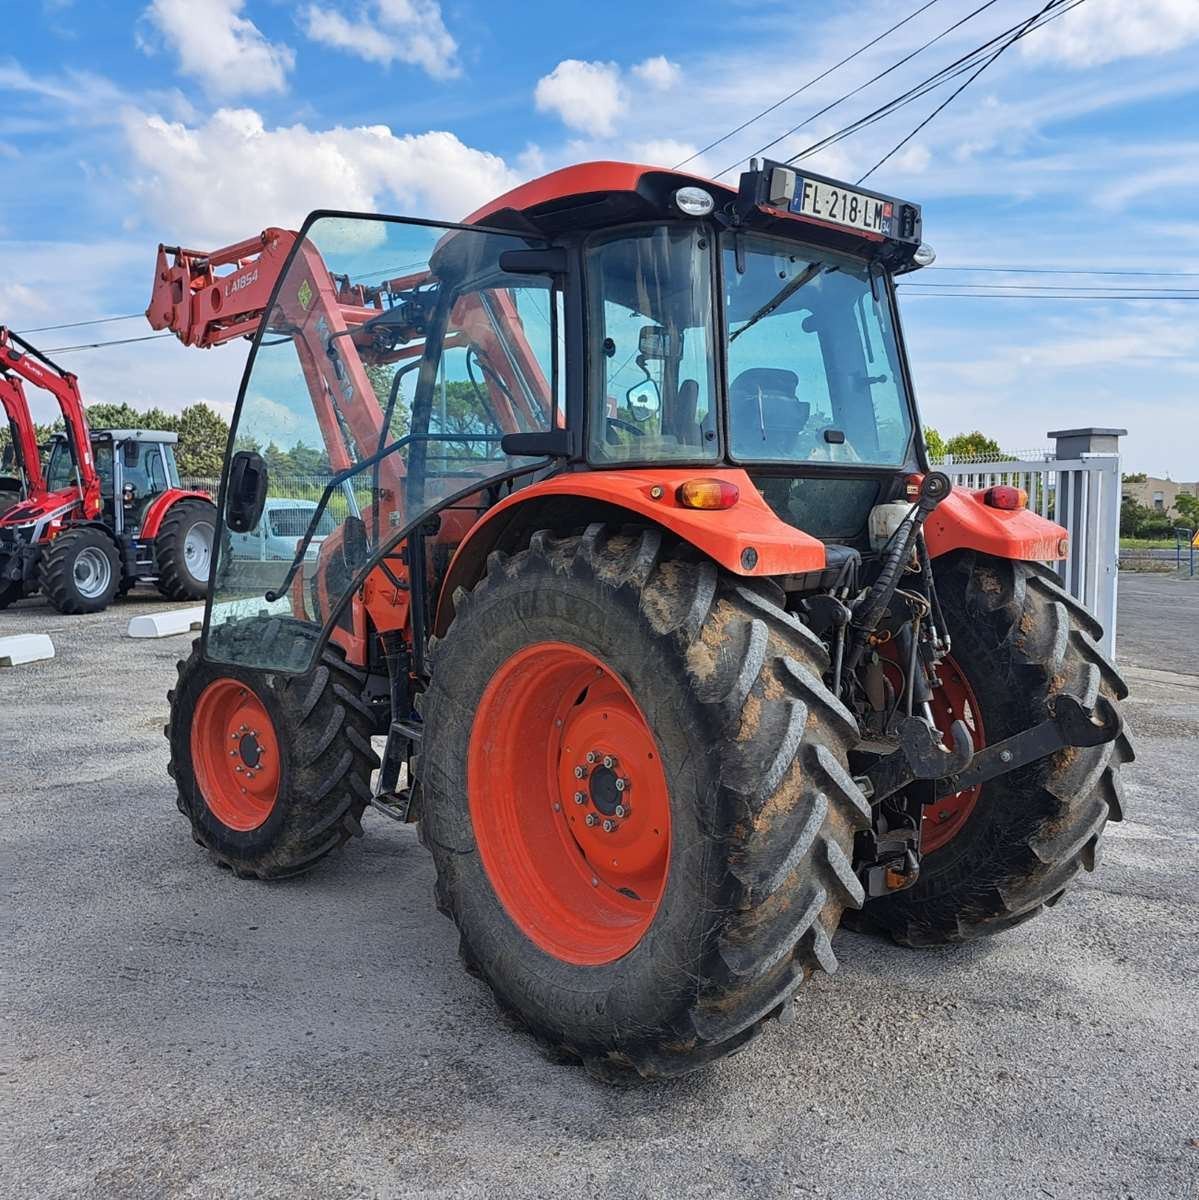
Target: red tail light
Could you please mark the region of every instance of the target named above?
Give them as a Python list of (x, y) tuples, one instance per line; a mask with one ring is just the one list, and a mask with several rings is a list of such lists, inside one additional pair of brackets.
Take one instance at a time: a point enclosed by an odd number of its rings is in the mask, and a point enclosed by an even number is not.
[(1026, 490), (1007, 485), (995, 485), (984, 492), (983, 501), (986, 505), (1003, 510), (1014, 510), (1027, 508), (1028, 496)]
[(718, 510), (730, 508), (739, 501), (739, 489), (734, 485), (722, 480), (710, 478), (697, 478), (686, 481), (678, 486), (675, 497), (680, 506), (696, 509)]

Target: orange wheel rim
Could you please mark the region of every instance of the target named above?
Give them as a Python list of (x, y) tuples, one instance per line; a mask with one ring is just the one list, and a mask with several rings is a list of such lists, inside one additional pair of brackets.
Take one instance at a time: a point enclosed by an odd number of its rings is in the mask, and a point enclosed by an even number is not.
[[(946, 656), (937, 667), (942, 686), (933, 689), (931, 703), (934, 722), (938, 730), (947, 735), (955, 720), (963, 720), (969, 729), (975, 753), (987, 746), (980, 706), (972, 688), (953, 656)], [(962, 829), (978, 801), (982, 784), (958, 793), (943, 797), (925, 808), (922, 824), (921, 842), (923, 851), (927, 853), (937, 850), (953, 839)]]
[(522, 933), (549, 955), (575, 965), (598, 965), (619, 959), (639, 942), (654, 920), (666, 884), (670, 850), (670, 802), (658, 747), (646, 719), (623, 681), (595, 656), (565, 643), (547, 642), (526, 647), (507, 660), (492, 677), (476, 710), (468, 758), (468, 800), (473, 829), (484, 869), (505, 911)]
[(202, 796), (210, 811), (221, 823), (234, 830), (251, 831), (265, 823), (277, 802), (280, 773), (279, 748), (272, 721), (263, 703), (250, 687), (238, 680), (226, 677), (214, 680), (205, 687), (197, 700), (191, 728), (191, 748), (195, 777)]

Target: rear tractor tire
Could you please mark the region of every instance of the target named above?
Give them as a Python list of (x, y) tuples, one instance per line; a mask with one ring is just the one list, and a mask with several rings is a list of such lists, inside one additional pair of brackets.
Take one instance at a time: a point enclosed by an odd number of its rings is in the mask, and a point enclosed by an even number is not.
[(774, 586), (728, 576), (690, 551), (664, 552), (660, 531), (616, 535), (595, 524), (583, 535), (558, 540), (541, 531), (520, 554), (490, 556), (486, 577), (470, 592), (456, 593), (454, 622), (433, 651), (432, 682), (422, 701), (425, 735), (414, 769), (421, 791), (421, 836), (436, 861), (438, 907), (457, 922), (463, 960), (542, 1044), (607, 1079), (675, 1076), (739, 1050), (772, 1018), (789, 1016), (795, 992), (814, 971), (836, 969), (831, 940), (846, 906), (860, 906), (864, 895), (849, 863), (854, 834), (869, 823), (869, 806), (846, 770), (847, 751), (859, 738), (855, 721), (820, 681), (828, 659), (820, 643), (784, 609)]
[[(1056, 903), (1079, 871), (1096, 869), (1101, 835), (1108, 820), (1121, 820), (1124, 804), (1119, 768), (1134, 757), (1127, 736), (1092, 748), (1069, 748), (925, 810), (923, 839), (926, 847), (920, 877), (912, 888), (872, 901), (852, 922), (859, 927), (884, 931), (902, 945), (921, 946), (967, 942), (1017, 925)], [(967, 711), (949, 711), (937, 724), (947, 726), (954, 717), (964, 717), (974, 730), (976, 748), (1003, 740), (1049, 717), (1048, 700), (1065, 691), (1092, 705), (1100, 693), (1115, 702), (1127, 695), (1126, 685), (1095, 643), (1103, 631), (1095, 620), (1043, 567), (958, 551), (935, 562), (935, 579), (952, 641), (952, 662), (942, 667), (945, 695), (963, 697)]]
[(154, 552), (158, 578), (157, 585), (161, 593), (172, 600), (194, 600), (204, 598), (215, 557), (217, 518), (216, 508), (211, 502), (198, 499), (184, 499), (174, 503), (163, 519), (154, 542)]
[[(327, 647), (307, 675), (290, 675), (208, 661), (201, 657), (198, 639), (188, 659), (179, 663), (177, 685), (168, 695), (171, 716), (164, 731), (170, 744), (169, 773), (177, 782), (179, 810), (190, 820), (194, 839), (239, 877), (278, 878), (301, 873), (362, 830), (360, 820), (371, 794), (370, 779), (378, 761), (370, 742), (374, 717), (360, 696), (363, 680), (336, 647)], [(240, 644), (247, 652), (236, 656), (247, 659), (263, 641), (286, 637), (289, 648), (300, 653), (317, 632), (295, 620), (272, 618), (226, 627), (222, 647), (226, 652)], [(271, 658), (268, 645), (263, 661)]]
[(121, 562), (117, 547), (107, 533), (96, 527), (81, 526), (62, 532), (43, 549), (38, 567), (39, 587), (51, 605), (62, 614), (75, 615), (99, 612), (106, 609), (118, 592), (122, 577)]

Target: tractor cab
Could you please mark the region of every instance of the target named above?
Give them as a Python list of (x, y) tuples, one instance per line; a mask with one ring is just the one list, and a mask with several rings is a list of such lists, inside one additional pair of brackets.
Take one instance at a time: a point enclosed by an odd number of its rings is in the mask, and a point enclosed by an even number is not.
[[(124, 429), (92, 431), (90, 441), (93, 461), (100, 484), (103, 518), (119, 534), (138, 535), (154, 500), (169, 490), (181, 487), (174, 451), (179, 436), (172, 432)], [(46, 472), (47, 486), (52, 490), (68, 489), (76, 482), (76, 465), (67, 435), (57, 433), (51, 442)]]
[[(769, 527), (768, 547), (752, 548), (756, 570), (805, 576), (826, 566), (825, 541), (840, 568), (846, 545), (869, 552), (868, 517), (875, 506), (902, 499), (906, 477), (921, 469), (916, 422), (891, 277), (922, 262), (918, 206), (767, 164), (745, 173), (738, 190), (670, 172), (616, 162), (568, 168), (514, 190), (458, 224), (316, 212), (294, 240), (252, 352), (234, 421), (225, 524), (233, 539), (218, 589), (215, 628), (264, 601), (320, 623), (333, 637), (367, 643), (344, 606), (373, 563), (384, 570), (409, 531), (426, 542), (427, 623), (442, 620), (452, 607), (432, 603), (469, 528), (504, 497), (548, 476), (586, 474), (613, 509), (640, 502), (667, 514), (681, 503), (646, 501), (645, 489), (623, 486), (628, 473), (662, 470), (720, 476), (728, 495), (745, 493)], [(308, 493), (314, 462), (327, 485), (292, 556), (269, 567), (239, 548), (267, 502), (283, 504)], [(196, 308), (219, 310), (258, 278), (248, 266), (197, 295)], [(313, 565), (310, 544), (331, 517), (338, 530), (320, 543), (331, 570)], [(260, 451), (284, 439), (296, 449), (267, 463)], [(233, 660), (268, 652), (240, 641)], [(259, 245), (272, 254), (280, 231), (266, 231)], [(375, 621), (405, 619), (381, 610)]]

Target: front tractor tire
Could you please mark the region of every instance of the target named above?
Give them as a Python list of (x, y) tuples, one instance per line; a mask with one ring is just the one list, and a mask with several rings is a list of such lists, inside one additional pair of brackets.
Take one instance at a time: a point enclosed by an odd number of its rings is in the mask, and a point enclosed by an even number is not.
[[(374, 718), (360, 696), (363, 680), (336, 647), (326, 647), (313, 670), (304, 675), (289, 675), (208, 661), (201, 656), (198, 639), (189, 658), (179, 663), (177, 685), (168, 695), (171, 715), (164, 731), (170, 744), (169, 773), (177, 784), (179, 810), (190, 821), (194, 840), (239, 877), (278, 878), (305, 872), (352, 836), (362, 836), (361, 817), (371, 795), (371, 772), (379, 764), (370, 742)], [(251, 653), (258, 640), (284, 637), (297, 646), (316, 631), (284, 618), (247, 621), (225, 631), (224, 649), (242, 645)]]
[(122, 578), (121, 562), (117, 547), (105, 531), (96, 527), (82, 526), (62, 532), (43, 548), (38, 566), (39, 587), (51, 605), (61, 614), (75, 615), (99, 612), (107, 608), (117, 594)]
[[(912, 888), (869, 902), (854, 924), (884, 931), (901, 944), (920, 946), (967, 942), (1017, 925), (1056, 903), (1079, 871), (1095, 869), (1103, 827), (1123, 816), (1122, 764), (1133, 759), (1132, 747), (1124, 734), (1113, 742), (1089, 748), (1070, 747), (925, 810), (923, 838), (926, 848), (919, 878)], [(994, 744), (1048, 718), (1050, 698), (1067, 691), (1091, 706), (1100, 693), (1115, 702), (1127, 696), (1126, 685), (1095, 643), (1103, 631), (1094, 618), (1041, 567), (970, 552), (955, 552), (935, 561), (935, 580), (952, 641), (952, 662), (942, 666), (945, 696), (965, 695), (970, 712), (950, 711), (941, 726), (962, 715), (974, 729), (976, 743)]]
[(486, 576), (471, 592), (456, 593), (454, 622), (433, 651), (431, 685), (423, 697), (424, 735), (415, 768), (420, 790), (421, 836), (436, 861), (438, 906), (458, 925), (462, 957), (541, 1043), (605, 1078), (675, 1076), (738, 1050), (772, 1018), (790, 1014), (794, 993), (814, 971), (836, 969), (831, 941), (844, 909), (864, 900), (850, 862), (854, 834), (869, 823), (869, 806), (846, 770), (847, 752), (859, 737), (854, 719), (820, 682), (828, 661), (822, 645), (784, 609), (774, 586), (731, 577), (689, 550), (665, 551), (659, 530), (625, 536), (594, 525), (584, 535), (557, 539), (542, 531), (514, 556), (491, 555)]
[(194, 600), (204, 598), (215, 555), (217, 519), (215, 506), (209, 501), (197, 499), (183, 499), (175, 502), (164, 517), (154, 542), (154, 556), (158, 575), (157, 586), (162, 594), (172, 600)]

